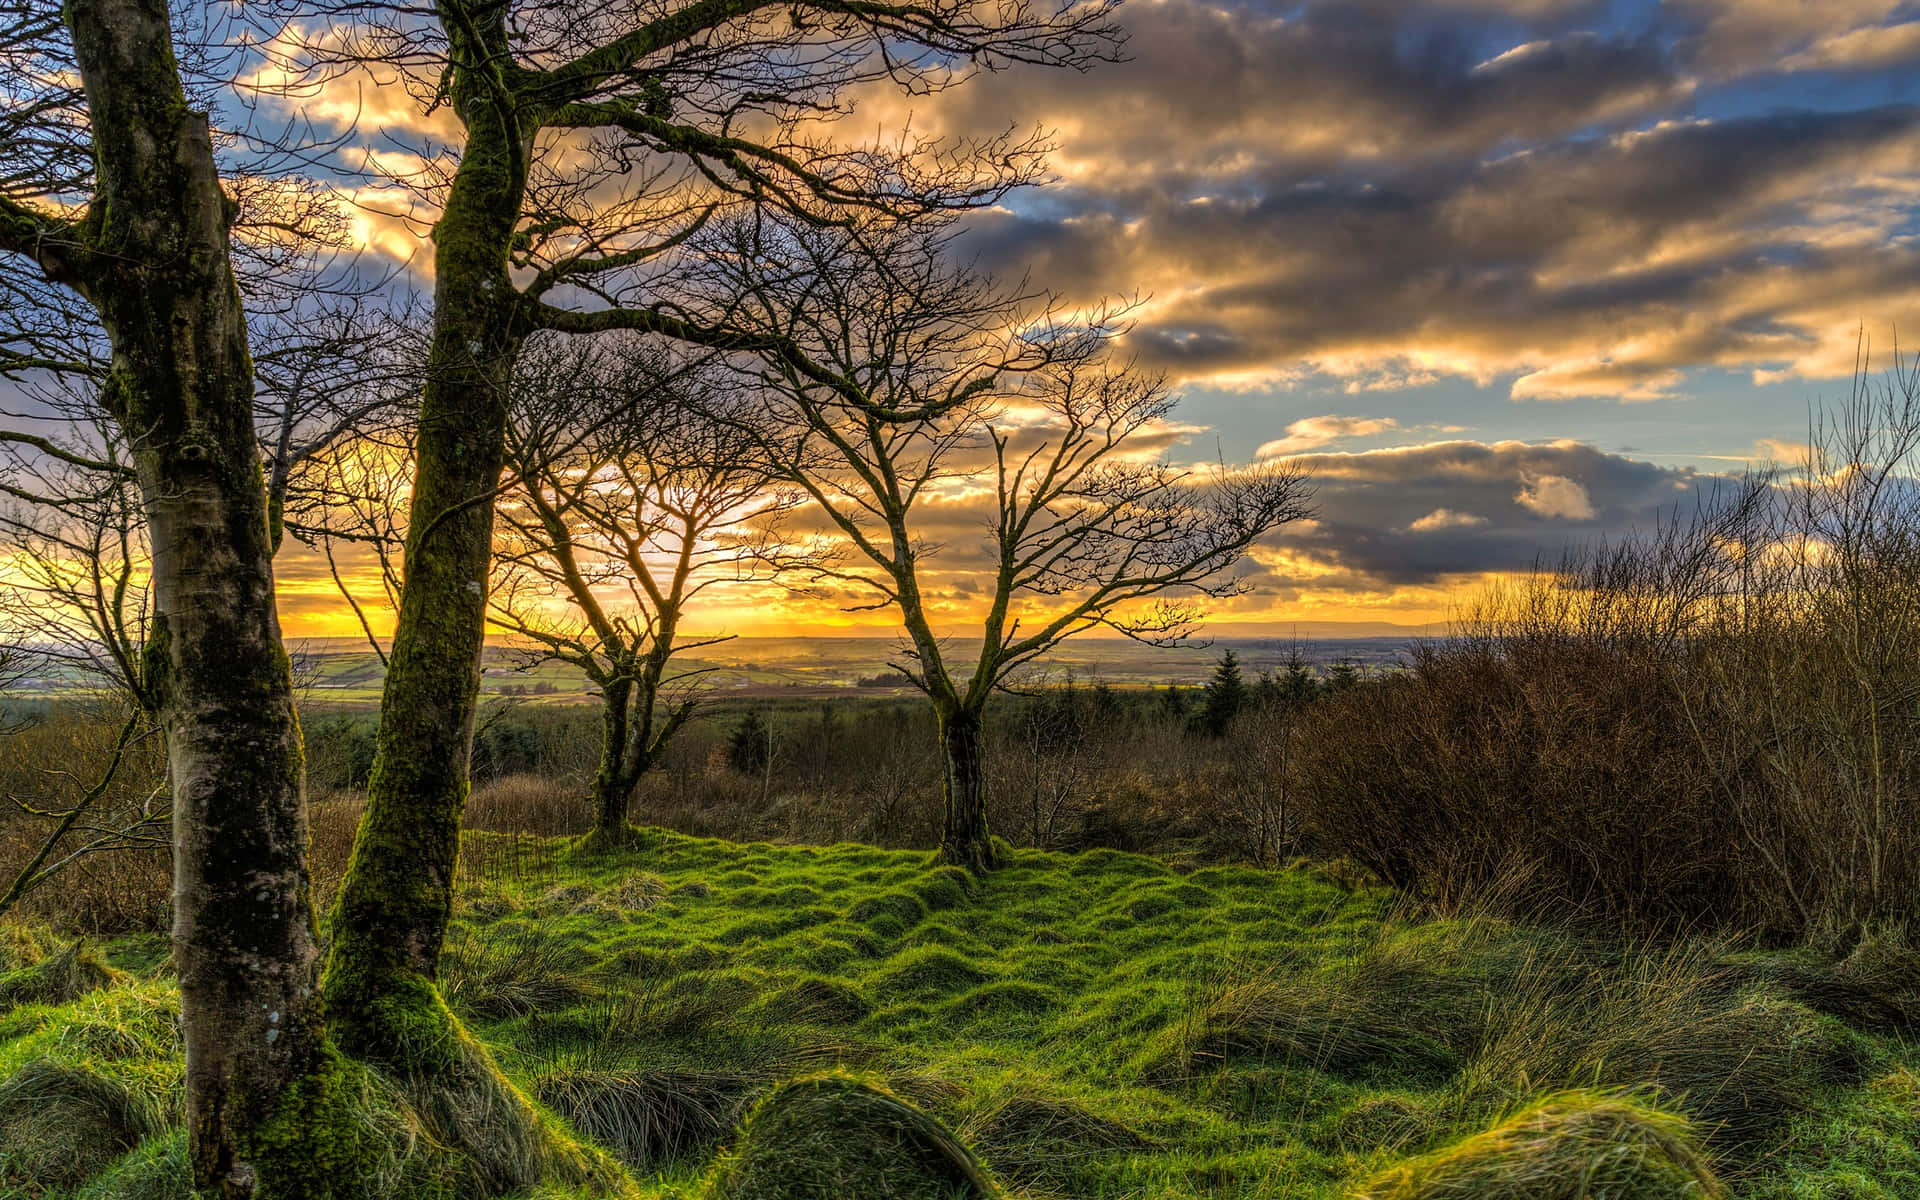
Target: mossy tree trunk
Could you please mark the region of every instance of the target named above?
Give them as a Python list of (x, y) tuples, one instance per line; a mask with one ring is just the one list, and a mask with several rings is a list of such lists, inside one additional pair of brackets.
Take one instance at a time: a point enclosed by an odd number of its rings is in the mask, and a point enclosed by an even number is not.
[[(632, 797), (640, 782), (697, 709), (692, 696), (668, 703), (662, 694), (666, 668), (675, 650), (676, 629), (685, 586), (684, 572), (674, 580), (645, 653), (625, 656), (614, 672), (602, 675), (603, 729), (601, 759), (591, 788), (596, 821), (591, 841), (601, 846), (621, 846), (631, 842), (630, 811)], [(598, 664), (586, 664), (593, 675)]]
[(630, 797), (638, 778), (638, 772), (628, 773), (629, 709), (634, 683), (631, 677), (623, 677), (611, 681), (602, 688), (602, 741), (600, 762), (592, 783), (592, 800), (595, 816), (593, 839), (600, 842), (625, 840)]
[(963, 705), (939, 712), (938, 732), (945, 765), (943, 792), (943, 827), (939, 854), (942, 862), (979, 874), (992, 870), (994, 863), (988, 826), (983, 713), (974, 705)]
[[(367, 804), (330, 926), (332, 938), (325, 980), (328, 1006), (339, 1015), (334, 1035), (351, 1054), (383, 1061), (408, 1060), (422, 1037), (434, 1039), (444, 1011), (431, 991), (450, 911), (477, 701), (492, 550), (494, 497), (503, 465), (508, 388), (521, 339), (507, 260), (525, 186), (528, 148), (512, 108), (469, 71), (454, 72), (454, 106), (471, 134), (435, 231), (435, 321), (420, 415), (401, 604), (384, 692)], [(506, 54), (505, 47), (461, 46), (462, 55)]]
[[(366, 806), (330, 923), (331, 942), (322, 985), (335, 1044), (357, 1058), (382, 1065), (400, 1077), (431, 1135), (466, 1152), (474, 1167), (504, 1191), (545, 1183), (590, 1184), (595, 1192), (618, 1186), (619, 1171), (609, 1160), (572, 1140), (540, 1114), (447, 1008), (434, 983), (451, 908), (478, 695), (493, 534), (494, 498), (503, 466), (508, 389), (522, 339), (507, 258), (525, 184), (528, 148), (511, 103), (468, 71), (454, 73), (450, 99), (473, 135), (435, 229), (435, 321), (420, 412), (400, 611), (385, 686)], [(506, 58), (505, 45), (456, 42), (462, 56)]]
[[(218, 177), (207, 116), (190, 109), (180, 83), (165, 0), (70, 0), (65, 13), (88, 106), (96, 170), (95, 192), (83, 216), (70, 222), (11, 206), (0, 211), (0, 245), (24, 252), (95, 305), (113, 352), (101, 397), (131, 445), (152, 547), (153, 626), (146, 653), (158, 718), (166, 737), (173, 804), (173, 935), (186, 1055), (186, 1103), (193, 1179), (201, 1193), (229, 1197), (324, 1195), (331, 1165), (310, 1106), (332, 1077), (316, 984), (317, 950), (307, 870), (303, 762), (289, 666), (277, 624), (267, 503), (252, 422), (253, 370), (228, 246), (233, 207)], [(39, 227), (30, 247), (14, 236), (24, 225)]]

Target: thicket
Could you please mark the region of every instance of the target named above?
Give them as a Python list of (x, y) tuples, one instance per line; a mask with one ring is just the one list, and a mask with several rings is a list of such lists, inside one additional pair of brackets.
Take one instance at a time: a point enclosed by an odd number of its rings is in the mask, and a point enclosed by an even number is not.
[(1450, 638), (1412, 650), (1410, 670), (1369, 680), (1316, 709), (1295, 764), (1307, 824), (1323, 852), (1351, 857), (1387, 881), (1442, 908), (1488, 908), (1534, 918), (1595, 920), (1616, 928), (1722, 928), (1847, 948), (1869, 932), (1910, 922), (1920, 887), (1920, 486), (1914, 476), (1920, 425), (1915, 376), (1898, 370), (1882, 389), (1860, 383), (1850, 401), (1817, 418), (1806, 460), (1788, 477), (1760, 476), (1706, 499), (1649, 537), (1590, 547), (1477, 604)]

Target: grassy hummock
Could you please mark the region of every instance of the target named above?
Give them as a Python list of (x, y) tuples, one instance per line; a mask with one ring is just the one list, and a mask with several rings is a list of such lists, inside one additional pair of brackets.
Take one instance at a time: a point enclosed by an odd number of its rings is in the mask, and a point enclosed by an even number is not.
[[(1410, 920), (1384, 894), (1338, 883), (1317, 869), (1180, 868), (1137, 855), (1017, 853), (983, 879), (934, 865), (929, 855), (861, 847), (742, 845), (643, 829), (619, 851), (472, 835), (440, 982), (449, 1006), (560, 1139), (621, 1162), (639, 1200), (990, 1195), (1019, 1200), (1416, 1200), (1452, 1196), (1898, 1200), (1920, 1194), (1920, 1056), (1908, 1033), (1911, 980), (1903, 943), (1888, 936), (1831, 960), (1717, 944), (1634, 945), (1490, 920)], [(0, 1198), (169, 1196), (183, 1166), (176, 1005), (157, 941), (108, 943), (103, 963), (0, 1014)], [(499, 1158), (461, 1152), (458, 1141), (489, 1129), (489, 1088), (439, 1096), (362, 1068), (345, 1080), (370, 1195), (540, 1196)], [(62, 945), (38, 934), (9, 970), (50, 962)], [(847, 1147), (884, 1143), (899, 1154), (848, 1162)], [(1564, 1191), (1626, 1170), (1633, 1187)], [(820, 1190), (874, 1170), (884, 1182)], [(758, 1180), (814, 1180), (781, 1193)]]
[(1624, 1098), (1575, 1093), (1551, 1097), (1478, 1134), (1387, 1171), (1368, 1185), (1357, 1200), (1725, 1200), (1728, 1196), (1685, 1120)]
[(956, 1200), (992, 1200), (1000, 1194), (977, 1159), (943, 1124), (881, 1085), (848, 1076), (823, 1075), (780, 1083), (754, 1108), (742, 1125), (737, 1148), (720, 1161), (706, 1191), (708, 1200)]

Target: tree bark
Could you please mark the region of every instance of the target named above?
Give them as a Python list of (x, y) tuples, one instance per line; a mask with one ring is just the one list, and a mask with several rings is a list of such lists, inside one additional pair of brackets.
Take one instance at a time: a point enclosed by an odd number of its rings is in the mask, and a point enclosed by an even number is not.
[(543, 1118), (449, 1010), (434, 983), (451, 907), (477, 702), (492, 547), (495, 492), (504, 462), (508, 388), (520, 345), (518, 298), (508, 278), (508, 255), (525, 182), (526, 146), (517, 142), (511, 114), (493, 98), (474, 96), (471, 72), (457, 73), (453, 102), (472, 134), (435, 231), (435, 321), (420, 415), (400, 611), (384, 691), (367, 803), (334, 911), (323, 985), (335, 1045), (357, 1058), (382, 1064), (400, 1077), (433, 1136), (466, 1152), (476, 1170), (506, 1191), (548, 1182), (590, 1185), (593, 1193), (618, 1185), (619, 1171), (605, 1156), (572, 1140)]
[[(366, 807), (331, 922), (325, 989), (340, 1046), (356, 1056), (381, 1061), (404, 1060), (445, 1016), (432, 987), (450, 913), (478, 692), (493, 536), (494, 494), (503, 465), (508, 389), (520, 342), (516, 319), (518, 298), (508, 275), (508, 256), (523, 194), (527, 154), (510, 111), (467, 71), (456, 72), (455, 108), (469, 128), (468, 144), (435, 231), (435, 317), (420, 415), (400, 609), (385, 685)], [(461, 53), (481, 57), (493, 48), (461, 46)]]
[(976, 874), (985, 874), (995, 866), (987, 819), (983, 715), (968, 706), (939, 713), (939, 738), (945, 761), (943, 834), (938, 857), (944, 863), (960, 866)]
[(627, 840), (630, 796), (641, 772), (630, 764), (637, 754), (644, 754), (644, 747), (634, 746), (629, 728), (631, 719), (630, 706), (634, 684), (631, 678), (623, 677), (603, 689), (603, 725), (601, 759), (592, 785), (595, 822), (592, 839), (600, 845), (620, 845)]
[(332, 1075), (315, 982), (317, 951), (305, 854), (307, 837), (301, 740), (275, 606), (267, 504), (252, 422), (253, 370), (227, 241), (232, 208), (218, 178), (207, 117), (189, 109), (179, 80), (165, 0), (71, 0), (66, 15), (88, 101), (98, 174), (97, 192), (77, 230), (81, 247), (62, 278), (94, 302), (114, 354), (102, 398), (130, 440), (152, 545), (153, 626), (147, 653), (158, 718), (166, 736), (173, 806), (173, 943), (181, 997), (190, 1157), (196, 1189), (224, 1197), (323, 1195), (331, 1168), (313, 1110)]

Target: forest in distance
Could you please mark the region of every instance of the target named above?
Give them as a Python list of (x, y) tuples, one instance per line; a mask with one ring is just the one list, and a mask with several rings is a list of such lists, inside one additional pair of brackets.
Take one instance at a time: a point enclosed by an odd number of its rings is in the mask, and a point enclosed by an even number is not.
[(1509, 0), (0, 0), (0, 1200), (1915, 1200), (1920, 1164), (1920, 357), (1881, 333), (1920, 303), (1920, 15), (1905, 1)]

